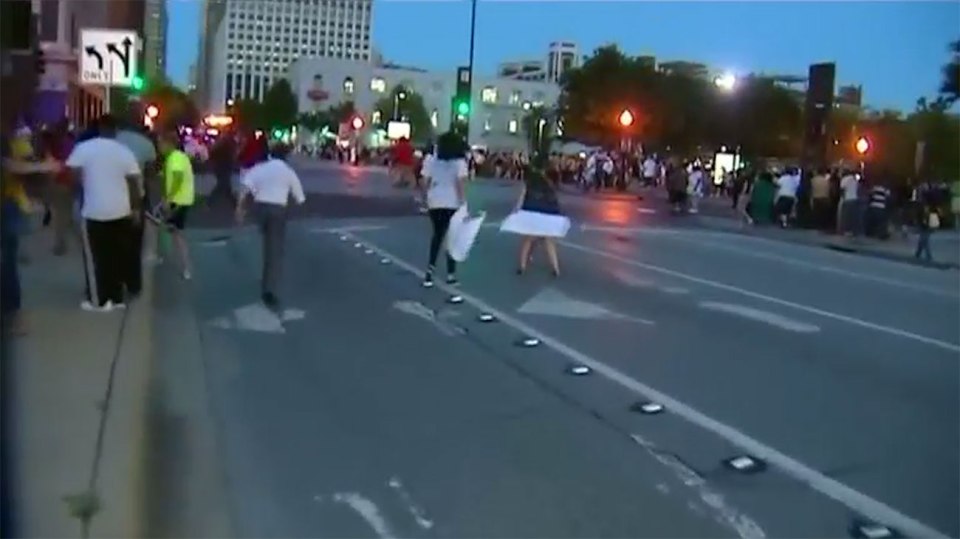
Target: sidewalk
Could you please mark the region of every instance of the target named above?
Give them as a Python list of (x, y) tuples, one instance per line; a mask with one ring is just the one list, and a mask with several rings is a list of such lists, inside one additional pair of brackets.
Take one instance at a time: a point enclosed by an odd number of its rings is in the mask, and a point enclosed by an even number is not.
[(88, 536), (141, 536), (141, 507), (144, 458), (144, 421), (149, 367), (152, 288), (152, 271), (145, 267), (143, 293), (125, 311), (99, 314), (80, 311), (84, 276), (79, 245), (74, 240), (66, 257), (51, 255), (52, 237), (49, 229), (36, 228), (22, 242), (30, 263), (21, 265), (24, 307), (29, 332), (23, 337), (10, 337), (3, 373), (10, 378), (5, 403), (7, 407), (8, 461), (13, 477), (6, 480), (16, 529), (7, 531), (10, 535), (30, 537), (79, 537), (85, 535), (82, 514), (90, 514)]

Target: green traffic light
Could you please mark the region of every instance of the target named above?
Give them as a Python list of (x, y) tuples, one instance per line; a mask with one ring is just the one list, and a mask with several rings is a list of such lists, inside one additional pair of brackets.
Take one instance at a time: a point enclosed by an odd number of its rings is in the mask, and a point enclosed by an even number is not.
[(470, 110), (470, 104), (465, 101), (461, 101), (457, 103), (456, 109), (458, 114), (464, 116), (468, 115)]
[(279, 139), (282, 138), (283, 134), (283, 131), (279, 129), (275, 129), (273, 132), (273, 135), (275, 139)]
[(138, 76), (134, 76), (131, 82), (131, 86), (133, 90), (139, 91), (143, 89), (145, 85), (143, 77)]

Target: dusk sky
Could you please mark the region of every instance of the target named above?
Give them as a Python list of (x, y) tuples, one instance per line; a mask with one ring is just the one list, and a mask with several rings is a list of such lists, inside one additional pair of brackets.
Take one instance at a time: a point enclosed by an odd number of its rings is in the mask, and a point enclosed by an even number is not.
[[(940, 67), (948, 60), (947, 43), (959, 38), (960, 2), (891, 2), (640, 2), (479, 0), (477, 17), (476, 64), (479, 71), (492, 74), (501, 60), (544, 58), (549, 41), (566, 40), (576, 42), (585, 55), (604, 43), (616, 42), (625, 53), (655, 55), (659, 61), (676, 60), (698, 61), (737, 73), (761, 72), (805, 75), (810, 62), (836, 61), (838, 84), (863, 84), (866, 104), (878, 108), (912, 109), (918, 96), (934, 96), (939, 85)], [(470, 5), (468, 0), (375, 0), (372, 34), (374, 45), (389, 61), (431, 69), (448, 69), (467, 64)], [(198, 33), (203, 0), (168, 0), (169, 27), (182, 39), (168, 39), (168, 73), (177, 84), (186, 84), (189, 70), (197, 55)]]

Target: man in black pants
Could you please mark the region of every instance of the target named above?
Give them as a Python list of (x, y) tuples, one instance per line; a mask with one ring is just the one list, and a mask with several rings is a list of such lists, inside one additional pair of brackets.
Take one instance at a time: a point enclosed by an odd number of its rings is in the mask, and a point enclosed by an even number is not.
[(77, 177), (83, 189), (82, 222), (82, 238), (88, 298), (80, 306), (86, 311), (105, 312), (124, 307), (124, 285), (129, 282), (130, 260), (134, 250), (133, 225), (139, 223), (142, 179), (140, 167), (133, 153), (125, 146), (115, 140), (117, 132), (116, 122), (111, 116), (104, 116), (98, 121), (99, 131), (98, 136), (77, 145), (65, 163)]
[[(433, 231), (430, 246), (428, 267), (422, 285), (427, 288), (432, 287), (436, 261), (441, 247), (446, 237), (452, 216), (465, 202), (464, 188), (469, 172), (465, 157), (464, 142), (456, 133), (448, 132), (438, 138), (436, 157), (425, 161), (423, 173), (426, 180), (426, 200)], [(448, 254), (446, 283), (457, 284), (456, 272), (456, 263)]]

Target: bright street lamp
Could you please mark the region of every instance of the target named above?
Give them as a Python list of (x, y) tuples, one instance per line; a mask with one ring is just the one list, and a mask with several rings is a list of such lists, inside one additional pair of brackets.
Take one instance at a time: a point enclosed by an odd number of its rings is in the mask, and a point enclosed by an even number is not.
[(714, 84), (722, 90), (727, 91), (731, 91), (735, 89), (737, 82), (736, 76), (731, 73), (725, 73), (725, 74), (718, 76), (714, 79)]
[(618, 120), (621, 126), (626, 127), (631, 126), (634, 122), (634, 116), (632, 112), (628, 109), (624, 109), (619, 115)]
[(859, 137), (855, 144), (855, 148), (857, 152), (861, 155), (866, 154), (870, 148), (870, 144), (867, 138), (863, 137)]

